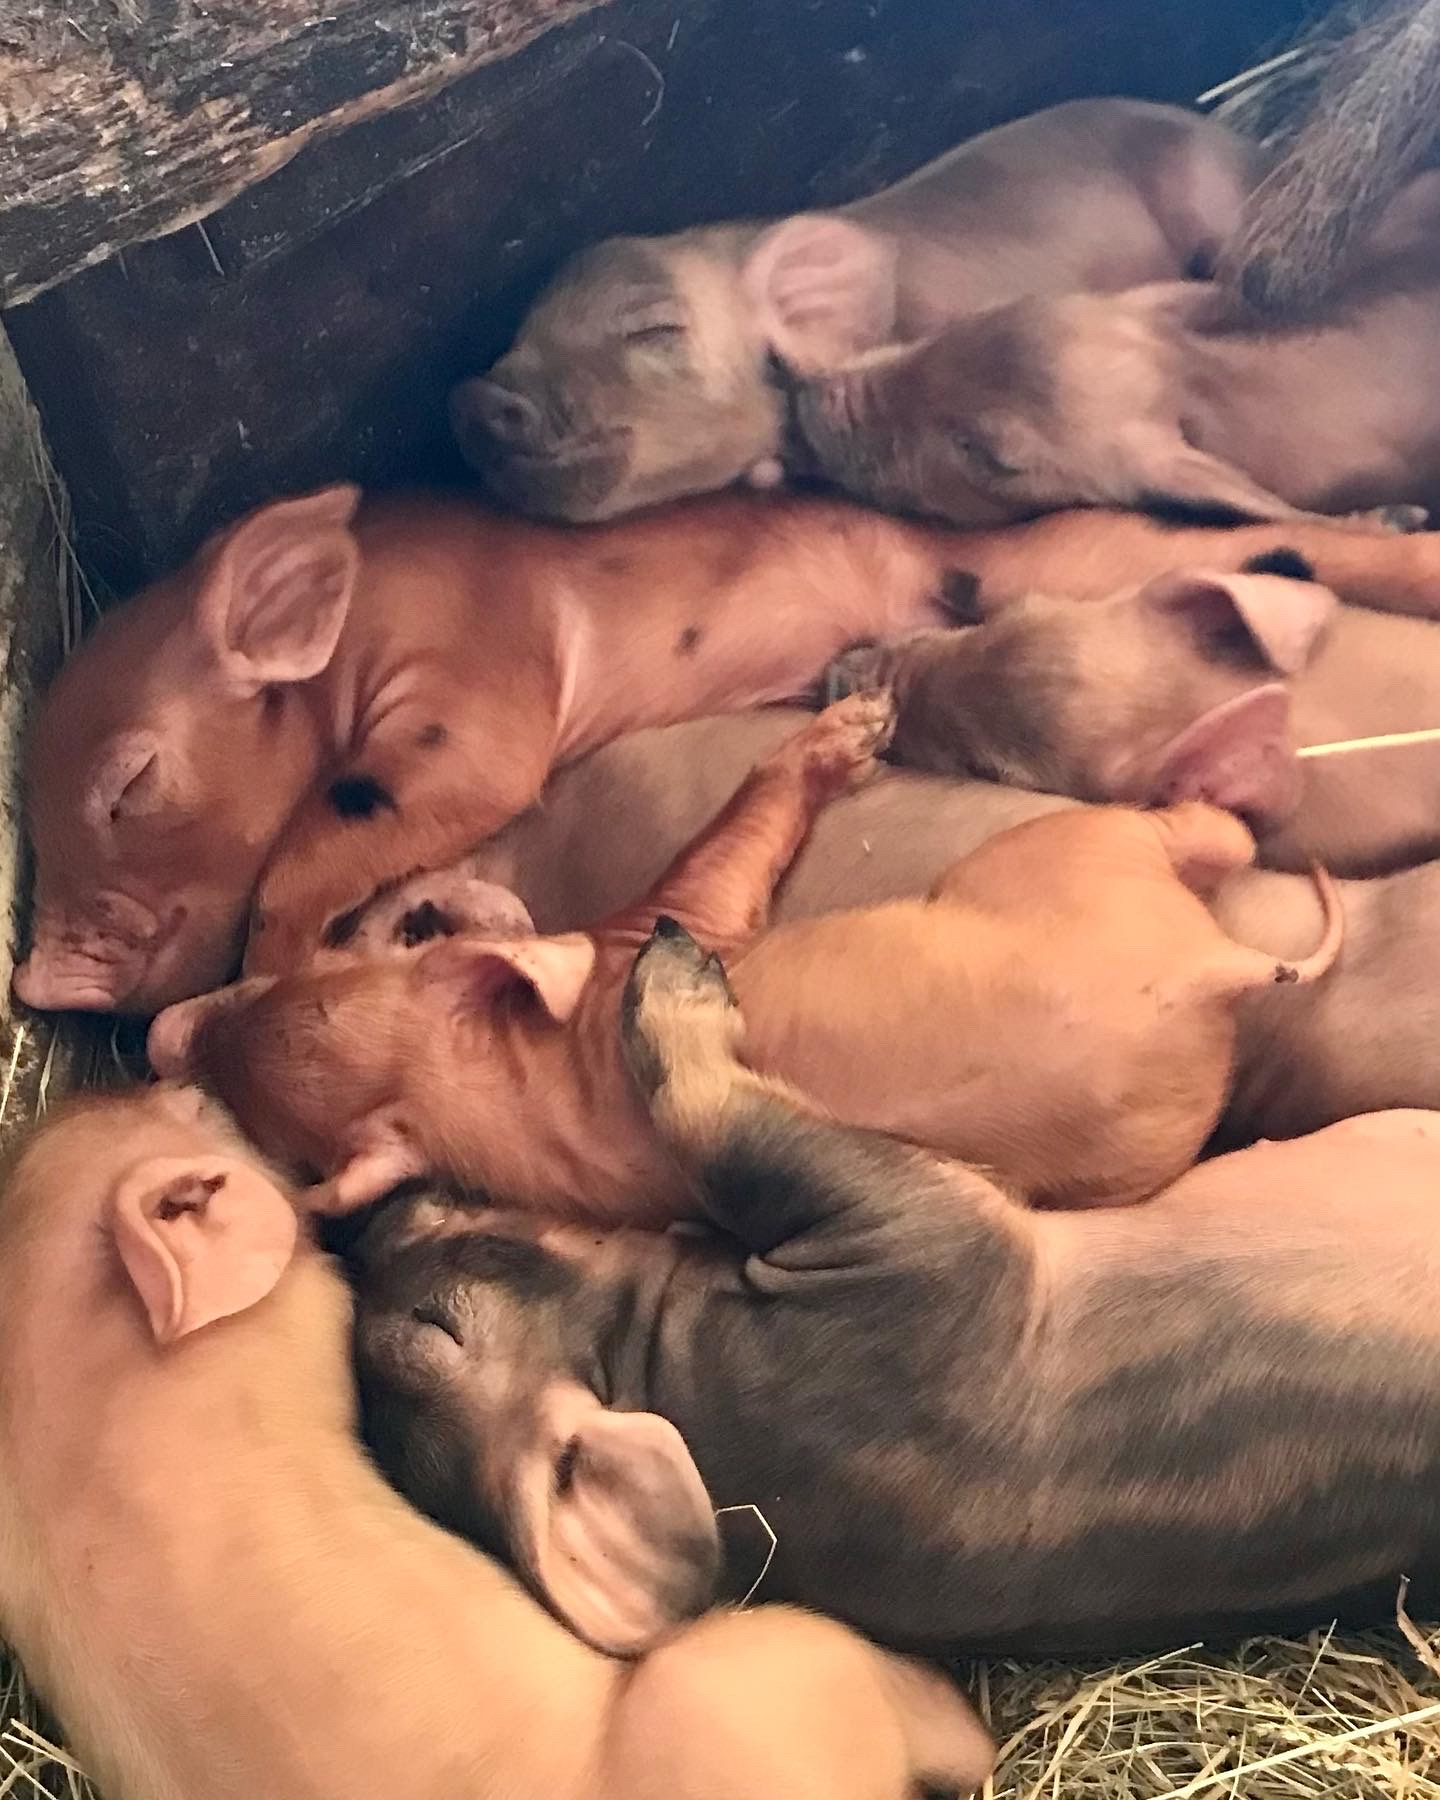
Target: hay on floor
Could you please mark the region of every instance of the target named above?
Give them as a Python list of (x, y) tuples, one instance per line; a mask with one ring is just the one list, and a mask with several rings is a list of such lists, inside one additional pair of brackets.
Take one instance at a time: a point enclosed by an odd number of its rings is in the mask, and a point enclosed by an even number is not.
[[(1440, 1800), (1440, 1642), (1413, 1629), (1412, 1643), (1393, 1632), (1346, 1636), (1320, 1631), (1302, 1640), (1258, 1639), (1225, 1656), (1188, 1648), (1145, 1660), (1080, 1670), (1054, 1665), (985, 1664), (972, 1671), (970, 1684), (1002, 1745), (1002, 1760), (983, 1800)], [(94, 1800), (80, 1770), (43, 1732), (14, 1664), (0, 1666), (0, 1797), (41, 1794), (61, 1800)]]

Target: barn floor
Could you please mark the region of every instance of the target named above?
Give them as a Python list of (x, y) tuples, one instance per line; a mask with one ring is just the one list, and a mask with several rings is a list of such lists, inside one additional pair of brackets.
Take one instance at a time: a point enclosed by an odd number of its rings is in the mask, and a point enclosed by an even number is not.
[[(1257, 1639), (1225, 1658), (1184, 1650), (1140, 1662), (1085, 1669), (993, 1663), (969, 1670), (968, 1679), (1002, 1747), (1002, 1762), (984, 1800), (1315, 1800), (1433, 1800), (1440, 1795), (1440, 1638), (1404, 1640), (1397, 1632), (1337, 1638), (1322, 1633), (1303, 1640)], [(0, 1796), (50, 1795), (68, 1800), (93, 1800), (93, 1792), (76, 1765), (44, 1735), (18, 1669), (0, 1656)]]

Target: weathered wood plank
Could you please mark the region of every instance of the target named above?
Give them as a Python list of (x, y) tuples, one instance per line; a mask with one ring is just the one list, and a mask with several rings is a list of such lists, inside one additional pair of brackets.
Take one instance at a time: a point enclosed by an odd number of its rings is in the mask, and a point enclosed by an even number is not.
[(282, 165), (314, 138), (433, 92), (478, 66), (511, 55), (549, 29), (608, 0), (284, 0), (0, 0), (0, 305), (16, 304), (131, 244), (198, 220)]
[(563, 255), (616, 231), (659, 232), (707, 219), (828, 204), (874, 189), (988, 124), (1077, 94), (1122, 91), (1180, 100), (1252, 61), (1266, 41), (1291, 30), (1304, 0), (1252, 0), (1244, 9), (1171, 0), (749, 0), (615, 0), (427, 99), (334, 135), (194, 229), (137, 247), (6, 316), (70, 488), (88, 568), (120, 589), (180, 557), (222, 520), (271, 495), (347, 475), (374, 485), (467, 478), (449, 442), (445, 398), (450, 382), (484, 367), (505, 345), (523, 310)]

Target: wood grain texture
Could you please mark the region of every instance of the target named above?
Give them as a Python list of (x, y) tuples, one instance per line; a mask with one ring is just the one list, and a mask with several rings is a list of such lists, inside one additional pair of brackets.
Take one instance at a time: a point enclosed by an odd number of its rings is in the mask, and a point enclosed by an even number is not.
[(448, 436), (446, 390), (499, 355), (538, 289), (575, 249), (616, 232), (663, 232), (698, 222), (832, 204), (878, 188), (985, 126), (1076, 95), (1121, 91), (1180, 101), (1247, 63), (1276, 35), (1288, 35), (1305, 0), (1253, 0), (1244, 9), (1172, 0), (789, 0), (613, 0), (429, 97), (332, 135), (195, 228), (134, 247), (5, 317), (74, 501), (82, 553), (91, 576), (121, 590), (182, 557), (214, 526), (268, 497), (346, 476), (374, 485), (469, 480)]
[(200, 219), (289, 160), (314, 137), (434, 92), (480, 65), (511, 55), (549, 29), (606, 0), (258, 0), (0, 0), (0, 304), (14, 304), (132, 244)]

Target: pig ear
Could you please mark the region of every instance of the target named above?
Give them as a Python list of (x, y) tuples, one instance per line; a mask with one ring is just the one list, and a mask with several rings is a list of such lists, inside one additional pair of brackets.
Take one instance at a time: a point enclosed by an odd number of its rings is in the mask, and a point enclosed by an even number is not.
[(137, 728), (113, 734), (101, 748), (82, 804), (87, 823), (100, 831), (125, 819), (149, 816), (161, 811), (172, 798), (165, 781), (164, 753), (157, 733)]
[(334, 1216), (353, 1211), (383, 1197), (402, 1182), (430, 1173), (428, 1164), (420, 1148), (393, 1113), (376, 1113), (364, 1122), (346, 1160), (328, 1181), (306, 1191), (303, 1197), (307, 1210)]
[(776, 225), (757, 241), (742, 270), (742, 285), (769, 346), (786, 363), (802, 374), (834, 369), (894, 338), (896, 318), (896, 251), (889, 241), (837, 216), (804, 213)]
[(1316, 583), (1264, 573), (1219, 574), (1184, 572), (1161, 577), (1141, 590), (1141, 602), (1183, 617), (1194, 631), (1201, 649), (1213, 660), (1234, 661), (1237, 653), (1278, 673), (1291, 676), (1306, 667), (1319, 636), (1334, 615), (1337, 602), (1332, 592)]
[(610, 1411), (568, 1386), (551, 1389), (544, 1403), (547, 1415), (543, 1466), (530, 1470), (522, 1495), (522, 1534), (530, 1575), (555, 1611), (592, 1645), (613, 1655), (639, 1656), (712, 1604), (721, 1565), (720, 1539), (711, 1502), (682, 1436), (669, 1422), (651, 1413)]
[(1278, 824), (1293, 812), (1301, 795), (1301, 773), (1289, 727), (1289, 693), (1281, 686), (1273, 683), (1252, 689), (1204, 713), (1162, 750), (1145, 800), (1155, 803), (1201, 798), (1263, 826)]
[(199, 627), (228, 687), (244, 698), (270, 684), (306, 681), (330, 663), (346, 618), (358, 572), (359, 548), (349, 524), (359, 500), (359, 489), (346, 483), (318, 493), (269, 505), (242, 522), (221, 545), (199, 598)]
[(207, 1157), (152, 1159), (133, 1170), (116, 1193), (111, 1226), (121, 1259), (147, 1313), (156, 1341), (162, 1345), (256, 1304), (272, 1291), (295, 1251), (298, 1219), (290, 1203), (259, 1171), (235, 1158)]
[(444, 941), (422, 955), (419, 965), (424, 981), (441, 985), (454, 999), (457, 1008), (466, 1012), (483, 1011), (504, 995), (529, 992), (557, 1024), (567, 1022), (573, 1014), (595, 963), (594, 941), (585, 934), (573, 933), (562, 936), (483, 941), (459, 937)]
[(153, 1071), (162, 1078), (186, 1080), (191, 1078), (193, 1047), (197, 1032), (206, 1019), (223, 1010), (256, 999), (274, 985), (278, 977), (257, 975), (166, 1008), (152, 1022), (146, 1040), (147, 1058)]

